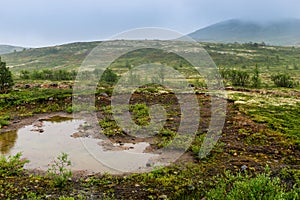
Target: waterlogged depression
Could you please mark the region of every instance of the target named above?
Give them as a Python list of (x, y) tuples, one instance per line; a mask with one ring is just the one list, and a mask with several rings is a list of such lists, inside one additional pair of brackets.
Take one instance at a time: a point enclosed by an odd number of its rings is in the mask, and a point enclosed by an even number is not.
[[(37, 169), (46, 170), (51, 162), (62, 152), (67, 153), (72, 163), (72, 170), (84, 170), (88, 172), (101, 172), (120, 173), (119, 169), (126, 172), (138, 171), (147, 167), (151, 161), (151, 159), (157, 156), (156, 154), (144, 153), (144, 151), (149, 145), (149, 143), (143, 142), (132, 144), (134, 143), (113, 144), (113, 147), (123, 146), (120, 148), (107, 149), (102, 146), (103, 140), (99, 139), (95, 139), (88, 137), (71, 137), (74, 133), (78, 132), (79, 127), (85, 123), (83, 120), (55, 116), (47, 119), (41, 119), (30, 125), (25, 126), (17, 130), (7, 132), (0, 134), (1, 154), (8, 155), (13, 155), (19, 152), (22, 152), (24, 157), (31, 161), (25, 167), (29, 169)], [(92, 154), (84, 148), (86, 145), (93, 150)]]

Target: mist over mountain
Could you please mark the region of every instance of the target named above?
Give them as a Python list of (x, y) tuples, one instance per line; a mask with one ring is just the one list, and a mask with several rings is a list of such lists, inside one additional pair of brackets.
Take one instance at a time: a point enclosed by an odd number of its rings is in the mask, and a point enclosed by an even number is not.
[(0, 55), (5, 54), (11, 53), (14, 52), (22, 51), (24, 48), (22, 47), (7, 45), (0, 45)]
[(259, 43), (264, 42), (269, 45), (290, 46), (300, 46), (300, 19), (285, 19), (273, 21), (265, 22), (259, 22), (251, 21), (236, 19), (231, 19), (233, 20), (228, 20), (218, 23), (209, 26), (198, 30), (188, 35), (197, 41), (210, 42), (232, 43), (235, 42), (242, 43), (251, 42), (255, 42)]

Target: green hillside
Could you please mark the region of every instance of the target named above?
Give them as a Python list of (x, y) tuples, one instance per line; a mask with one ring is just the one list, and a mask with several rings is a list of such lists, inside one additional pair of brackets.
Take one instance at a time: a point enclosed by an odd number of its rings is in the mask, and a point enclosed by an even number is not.
[(28, 49), (21, 52), (17, 52), (1, 56), (3, 59), (12, 70), (12, 71), (16, 72), (24, 69), (29, 70), (55, 69), (66, 69), (70, 70), (80, 66), (82, 61), (91, 50), (99, 44), (99, 42), (89, 42), (85, 43), (75, 43), (58, 46), (40, 48)]
[[(218, 67), (232, 68), (246, 70), (252, 70), (256, 64), (258, 65), (261, 72), (264, 72), (267, 77), (272, 72), (276, 72), (283, 71), (289, 73), (299, 81), (300, 73), (300, 47), (290, 47), (268, 46), (253, 43), (243, 44), (236, 44), (199, 43), (211, 56)], [(29, 71), (47, 69), (52, 69), (57, 70), (61, 69), (70, 70), (78, 69), (82, 62), (92, 49), (96, 47), (101, 42), (84, 42), (82, 43), (75, 43), (58, 46), (33, 49), (2, 55), (2, 60), (6, 62), (13, 72), (15, 74), (25, 69)], [(113, 64), (118, 68), (126, 66), (126, 62), (128, 61), (136, 66), (140, 64), (144, 64), (150, 62), (165, 62), (171, 64), (173, 67), (178, 68), (183, 66), (183, 70), (187, 64), (181, 59), (178, 60), (174, 55), (161, 53), (150, 49), (145, 49), (145, 50), (132, 53), (119, 59), (119, 60)]]
[(21, 51), (25, 49), (24, 47), (20, 47), (8, 45), (0, 45), (0, 55), (3, 54), (7, 54), (9, 53)]

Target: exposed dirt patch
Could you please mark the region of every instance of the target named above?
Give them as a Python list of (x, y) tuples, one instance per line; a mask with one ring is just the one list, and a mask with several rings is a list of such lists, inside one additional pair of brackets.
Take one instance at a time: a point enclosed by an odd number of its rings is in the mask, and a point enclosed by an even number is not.
[[(216, 146), (207, 158), (199, 160), (191, 150), (191, 149), (181, 156), (170, 169), (162, 172), (167, 177), (178, 176), (186, 170), (186, 163), (193, 163), (197, 170), (192, 171), (188, 171), (191, 175), (185, 178), (191, 181), (198, 180), (191, 186), (181, 186), (190, 192), (189, 188), (197, 187), (199, 177), (204, 180), (209, 180), (214, 176), (222, 173), (227, 169), (234, 171), (239, 171), (246, 169), (251, 172), (256, 173), (264, 171), (266, 165), (269, 165), (275, 171), (287, 166), (291, 169), (300, 169), (300, 151), (287, 141), (285, 136), (272, 131), (263, 124), (256, 123), (247, 116), (239, 112), (233, 100), (228, 100), (226, 119), (221, 138)], [(125, 174), (118, 176), (114, 176), (109, 179), (102, 174), (92, 175), (78, 170), (70, 182), (70, 186), (67, 190), (42, 189), (47, 183), (48, 179), (35, 181), (31, 190), (40, 193), (46, 193), (48, 197), (54, 199), (60, 195), (69, 195), (74, 196), (78, 194), (83, 194), (92, 198), (104, 198), (103, 194), (108, 194), (113, 193), (115, 198), (120, 199), (143, 199), (148, 198), (150, 194), (156, 197), (166, 195), (171, 197), (175, 188), (157, 187), (159, 180), (149, 178), (147, 175), (143, 175), (128, 179), (129, 174)], [(148, 105), (160, 104), (164, 105), (166, 110), (169, 114), (164, 128), (177, 131), (180, 121), (180, 108), (174, 94), (162, 94), (154, 96), (149, 94), (139, 94), (135, 93), (131, 98), (130, 103), (146, 103)], [(199, 94), (198, 97), (201, 117), (197, 137), (207, 133), (210, 121), (211, 114), (210, 109), (211, 106), (210, 97), (204, 94)], [(150, 152), (157, 149), (156, 140), (158, 136), (143, 138), (139, 138), (122, 132), (117, 134), (108, 136), (111, 142), (119, 144), (130, 143), (136, 143), (146, 141), (152, 145), (146, 151)], [(49, 118), (56, 115), (68, 117), (73, 116), (63, 112), (54, 113), (38, 114), (27, 118), (15, 120), (3, 131), (13, 130), (32, 123), (37, 122), (41, 119)], [(97, 108), (110, 105), (110, 98), (101, 96), (97, 97)], [(101, 110), (97, 114), (98, 119), (108, 118), (112, 117), (110, 114)], [(25, 184), (28, 178), (24, 177), (14, 181), (12, 181), (21, 185)], [(43, 174), (44, 172), (34, 170), (29, 172)], [(152, 180), (144, 183), (143, 180)], [(88, 135), (77, 135), (79, 137)]]
[[(226, 121), (223, 130), (222, 136), (219, 141), (220, 147), (216, 147), (213, 151), (210, 156), (214, 157), (215, 163), (221, 169), (232, 169), (239, 170), (245, 165), (248, 169), (261, 171), (267, 164), (276, 167), (291, 165), (295, 168), (300, 168), (300, 152), (290, 144), (285, 142), (284, 137), (269, 130), (265, 125), (255, 123), (247, 116), (239, 112), (232, 101), (228, 101)], [(149, 106), (157, 104), (163, 105), (169, 115), (163, 128), (176, 132), (179, 126), (181, 117), (180, 112), (180, 107), (175, 94), (163, 94), (155, 95), (147, 93), (143, 94), (139, 93), (134, 93), (130, 100), (130, 104), (145, 103)], [(120, 150), (122, 150), (122, 144), (127, 143), (133, 143), (146, 142), (152, 144), (144, 151), (152, 152), (158, 149), (157, 142), (160, 136), (147, 137), (143, 138), (129, 135), (122, 131), (122, 134), (117, 134), (108, 136), (111, 142), (102, 144), (110, 150), (112, 143), (121, 145)], [(203, 94), (197, 94), (200, 107), (200, 113), (201, 117), (198, 131), (200, 135), (207, 133), (211, 116), (211, 105), (210, 96)], [(50, 118), (57, 115), (64, 117), (72, 117), (72, 114), (68, 114), (64, 112), (57, 112), (55, 113), (34, 114), (34, 116), (21, 119), (13, 120), (9, 126), (1, 130), (1, 132), (17, 129), (29, 124), (38, 123), (43, 119)], [(193, 153), (188, 151), (175, 162), (177, 163), (192, 162), (197, 163), (201, 163)], [(97, 138), (99, 134), (96, 129), (91, 128), (87, 128), (87, 130), (74, 134), (74, 137), (81, 137), (92, 136)], [(98, 108), (110, 105), (111, 100), (109, 97), (99, 96), (96, 103)], [(112, 115), (101, 110), (97, 112), (98, 119), (108, 118), (112, 118)]]

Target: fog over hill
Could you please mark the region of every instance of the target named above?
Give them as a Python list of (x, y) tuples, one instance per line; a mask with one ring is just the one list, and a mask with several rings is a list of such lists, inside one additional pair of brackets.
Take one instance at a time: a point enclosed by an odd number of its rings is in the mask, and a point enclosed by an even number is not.
[(251, 42), (255, 42), (259, 43), (264, 42), (271, 45), (294, 46), (300, 46), (300, 19), (285, 19), (273, 21), (265, 22), (260, 22), (250, 21), (237, 19), (233, 19), (211, 25), (207, 27), (198, 30), (188, 35), (197, 41), (214, 42), (231, 43), (235, 42), (242, 43)]
[(20, 51), (21, 51), (25, 48), (21, 47), (14, 46), (8, 45), (0, 45), (0, 55), (14, 52), (17, 51), (15, 52)]

